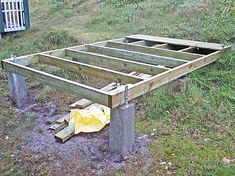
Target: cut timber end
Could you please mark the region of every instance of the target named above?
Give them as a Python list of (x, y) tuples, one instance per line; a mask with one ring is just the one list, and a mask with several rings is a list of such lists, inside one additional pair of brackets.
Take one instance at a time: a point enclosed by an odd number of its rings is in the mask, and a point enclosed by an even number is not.
[(68, 123), (69, 121), (69, 115), (71, 114), (68, 114), (64, 116), (57, 120), (56, 123)]
[(83, 109), (88, 106), (92, 104), (93, 102), (84, 98), (70, 105), (69, 107), (72, 109), (74, 108)]
[(71, 138), (74, 134), (75, 129), (75, 125), (73, 124), (65, 128), (61, 131), (56, 134), (55, 135), (56, 141), (64, 143), (66, 141)]
[(64, 122), (65, 123), (59, 123), (61, 124), (57, 123), (55, 124), (48, 129), (53, 130), (54, 130), (55, 133), (57, 133), (62, 130), (68, 126), (68, 124)]

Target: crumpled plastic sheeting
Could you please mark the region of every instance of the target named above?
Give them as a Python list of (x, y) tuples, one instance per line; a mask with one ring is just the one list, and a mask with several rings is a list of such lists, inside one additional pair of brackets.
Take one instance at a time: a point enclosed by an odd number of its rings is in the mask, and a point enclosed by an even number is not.
[(75, 126), (75, 134), (82, 132), (86, 133), (97, 132), (103, 129), (105, 126), (106, 125), (110, 123), (110, 108), (104, 106), (98, 105), (94, 105), (89, 108), (83, 109), (72, 109), (70, 115), (69, 121), (69, 125), (74, 124)]

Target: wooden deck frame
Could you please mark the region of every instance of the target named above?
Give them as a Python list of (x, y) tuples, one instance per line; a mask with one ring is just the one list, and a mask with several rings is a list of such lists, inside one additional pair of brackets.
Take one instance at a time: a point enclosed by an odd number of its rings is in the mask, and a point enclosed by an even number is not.
[[(54, 87), (80, 96), (97, 103), (113, 108), (120, 106), (124, 103), (124, 86), (110, 92), (105, 91), (89, 86), (85, 85), (35, 69), (31, 68), (31, 64), (45, 64), (58, 67), (67, 70), (81, 73), (87, 75), (112, 81), (124, 85), (128, 85), (129, 93), (129, 101), (156, 88), (215, 61), (221, 57), (222, 52), (230, 47), (219, 44), (194, 41), (142, 35), (133, 35), (122, 38), (116, 39), (85, 45), (71, 47), (24, 56), (18, 57), (16, 61), (12, 59), (6, 59), (2, 61), (2, 67), (6, 72), (15, 73), (44, 83)], [(146, 74), (150, 76), (142, 78), (140, 74)], [(133, 72), (141, 73), (133, 75)]]

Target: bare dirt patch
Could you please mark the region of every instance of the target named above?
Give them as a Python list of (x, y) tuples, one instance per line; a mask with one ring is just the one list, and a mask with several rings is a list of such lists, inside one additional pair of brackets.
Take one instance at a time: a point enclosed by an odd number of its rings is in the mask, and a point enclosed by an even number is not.
[(147, 135), (135, 136), (135, 145), (131, 154), (123, 155), (118, 155), (110, 152), (108, 145), (109, 138), (109, 125), (100, 132), (88, 134), (80, 134), (72, 138), (64, 144), (56, 142), (54, 136), (54, 132), (48, 129), (55, 121), (64, 115), (64, 114), (57, 115), (58, 107), (53, 101), (43, 104), (37, 103), (29, 105), (23, 109), (16, 112), (20, 115), (24, 114), (35, 120), (35, 126), (25, 132), (23, 145), (16, 152), (20, 164), (29, 174), (40, 172), (40, 173), (44, 172), (50, 175), (81, 175), (102, 174), (106, 171), (113, 172), (120, 169), (124, 169), (128, 161), (130, 161), (137, 155), (145, 156), (148, 151), (146, 145), (149, 139)]

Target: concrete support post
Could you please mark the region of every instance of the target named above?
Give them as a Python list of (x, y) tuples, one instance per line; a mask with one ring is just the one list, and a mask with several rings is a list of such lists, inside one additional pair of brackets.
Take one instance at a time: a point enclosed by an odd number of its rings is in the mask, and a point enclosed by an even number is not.
[(134, 130), (135, 108), (134, 104), (127, 104), (129, 105), (125, 105), (112, 109), (111, 112), (110, 133), (109, 140), (109, 144), (111, 151), (121, 154), (127, 153), (127, 152), (131, 151), (134, 144)]
[(25, 78), (21, 76), (14, 73), (8, 73), (7, 75), (8, 79), (8, 83), (10, 94), (11, 99), (12, 99), (18, 108), (20, 108), (29, 101), (29, 99), (27, 91)]
[(187, 92), (189, 88), (191, 82), (190, 78), (189, 78), (185, 76), (180, 78), (179, 78), (168, 83), (168, 94), (172, 96), (178, 96), (183, 94)]

